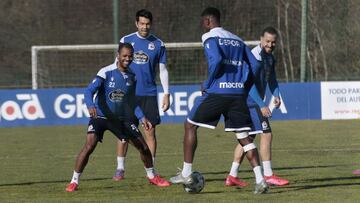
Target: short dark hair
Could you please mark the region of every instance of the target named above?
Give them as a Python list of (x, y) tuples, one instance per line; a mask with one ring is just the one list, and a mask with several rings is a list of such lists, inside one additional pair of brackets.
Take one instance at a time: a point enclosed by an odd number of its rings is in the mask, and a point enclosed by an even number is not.
[(137, 23), (139, 21), (139, 17), (144, 17), (150, 20), (151, 23), (152, 21), (152, 13), (149, 11), (145, 9), (142, 9), (136, 12), (136, 19)]
[(133, 53), (134, 51), (133, 46), (129, 43), (124, 43), (120, 42), (118, 46), (118, 50), (119, 54), (120, 52), (123, 48), (127, 48), (131, 50)]
[(207, 7), (206, 10), (205, 8), (201, 14), (201, 17), (208, 16), (213, 16), (219, 23), (220, 21), (220, 16), (221, 18), (220, 12), (217, 8), (213, 7)]
[(278, 35), (278, 33), (276, 29), (274, 27), (270, 26), (268, 27), (267, 27), (262, 31), (261, 36), (264, 36), (265, 33), (268, 33), (274, 35)]

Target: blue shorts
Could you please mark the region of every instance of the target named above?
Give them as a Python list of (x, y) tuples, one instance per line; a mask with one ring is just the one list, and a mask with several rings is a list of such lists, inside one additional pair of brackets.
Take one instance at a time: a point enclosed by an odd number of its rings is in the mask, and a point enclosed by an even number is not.
[(232, 131), (243, 132), (251, 130), (251, 120), (248, 108), (246, 104), (246, 97), (241, 95), (210, 94), (205, 93), (196, 101), (187, 119), (188, 122), (198, 126), (214, 129), (219, 121), (222, 115), (224, 116), (225, 126), (225, 131)]
[(123, 141), (127, 141), (130, 139), (136, 138), (138, 137), (142, 137), (142, 135), (138, 128), (136, 124), (132, 122), (117, 120), (112, 120), (104, 118), (98, 118), (90, 118), (87, 131), (88, 134), (94, 133), (97, 137), (98, 142), (102, 142), (103, 136), (105, 131), (108, 130), (112, 132), (119, 140)]
[(158, 104), (157, 100), (157, 96), (137, 96), (137, 100), (138, 104), (142, 110), (146, 118), (150, 121), (153, 126), (160, 124), (161, 120), (160, 118)]
[(261, 112), (260, 107), (257, 105), (253, 105), (248, 107), (250, 112), (251, 118), (253, 125), (251, 130), (252, 131), (248, 133), (251, 135), (254, 135), (262, 133), (270, 133), (272, 132), (268, 118), (264, 117)]

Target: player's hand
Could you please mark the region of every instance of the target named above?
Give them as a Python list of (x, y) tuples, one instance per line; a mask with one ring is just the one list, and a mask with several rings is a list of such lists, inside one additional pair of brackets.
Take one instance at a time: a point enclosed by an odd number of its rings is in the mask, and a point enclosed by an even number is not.
[(141, 120), (142, 124), (142, 125), (145, 130), (149, 130), (152, 129), (153, 126), (152, 125), (150, 121), (145, 117)]
[(164, 94), (163, 98), (162, 107), (163, 112), (165, 112), (169, 109), (170, 105), (170, 94)]
[(95, 107), (90, 107), (92, 108), (88, 108), (88, 111), (90, 115), (91, 116), (89, 117), (96, 118), (97, 114), (96, 109)]
[(268, 118), (271, 117), (271, 113), (272, 114), (270, 110), (266, 105), (265, 107), (263, 107), (261, 108), (261, 112), (263, 116)]
[(281, 100), (280, 97), (275, 97), (274, 102), (276, 108), (279, 108), (281, 104)]

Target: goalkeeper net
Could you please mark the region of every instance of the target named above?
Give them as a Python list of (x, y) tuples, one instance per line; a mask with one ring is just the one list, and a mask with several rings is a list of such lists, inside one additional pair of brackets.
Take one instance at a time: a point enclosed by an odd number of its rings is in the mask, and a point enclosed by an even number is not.
[[(99, 69), (113, 62), (116, 54), (117, 44), (111, 44), (107, 45), (64, 45), (42, 46), (32, 46), (32, 89), (45, 88), (78, 87), (84, 87), (94, 78)], [(183, 42), (181, 43), (165, 43), (167, 50), (167, 66), (169, 73), (170, 84), (195, 84), (200, 83), (206, 79), (207, 75), (207, 66), (201, 43), (199, 42)], [(244, 41), (248, 46), (252, 47), (257, 45), (260, 41)]]

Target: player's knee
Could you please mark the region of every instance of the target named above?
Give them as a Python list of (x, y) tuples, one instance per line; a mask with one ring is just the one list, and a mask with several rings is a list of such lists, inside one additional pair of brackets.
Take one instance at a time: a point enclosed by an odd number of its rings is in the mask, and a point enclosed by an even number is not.
[(250, 143), (243, 146), (243, 148), (244, 152), (247, 152), (251, 150), (256, 149), (256, 145), (254, 143)]
[(184, 126), (185, 130), (189, 130), (194, 131), (197, 129), (197, 126), (191, 123), (186, 120), (184, 123)]
[(245, 132), (236, 132), (235, 134), (238, 140), (247, 138), (249, 136), (248, 132), (244, 131)]

